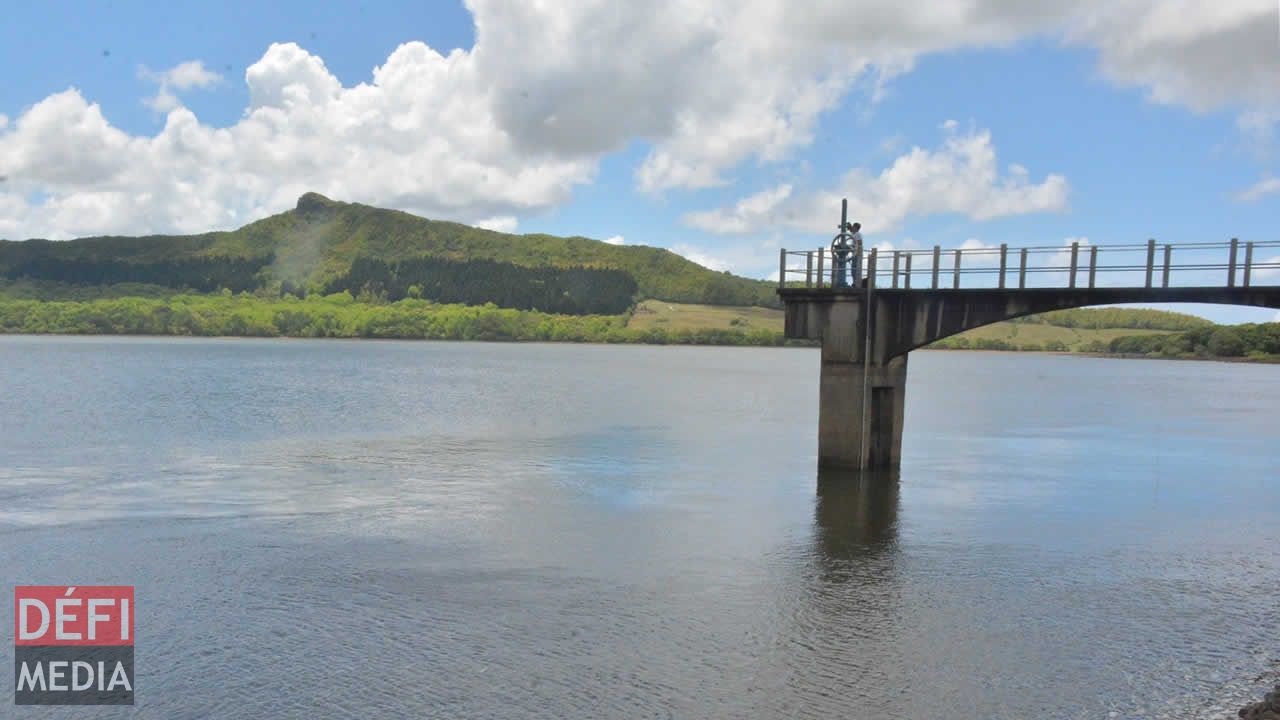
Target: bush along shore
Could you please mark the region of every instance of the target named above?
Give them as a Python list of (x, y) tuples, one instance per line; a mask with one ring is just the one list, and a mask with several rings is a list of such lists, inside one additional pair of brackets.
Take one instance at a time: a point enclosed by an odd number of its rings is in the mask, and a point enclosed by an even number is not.
[(762, 329), (636, 329), (627, 327), (629, 315), (565, 315), (497, 307), (491, 303), (478, 306), (439, 304), (415, 298), (389, 303), (361, 303), (346, 291), (326, 296), (264, 298), (244, 293), (238, 295), (227, 292), (213, 295), (175, 295), (159, 298), (130, 297), (48, 301), (0, 298), (0, 333), (45, 334), (83, 334), (416, 339), (727, 345), (780, 346), (788, 343), (780, 332)]

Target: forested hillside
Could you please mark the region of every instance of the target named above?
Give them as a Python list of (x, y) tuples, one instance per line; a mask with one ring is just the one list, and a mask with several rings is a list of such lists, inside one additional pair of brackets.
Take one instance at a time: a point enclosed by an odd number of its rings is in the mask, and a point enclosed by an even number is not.
[[(615, 308), (619, 290), (629, 290), (629, 301), (646, 298), (719, 305), (779, 306), (773, 284), (710, 270), (664, 249), (641, 246), (617, 246), (588, 238), (506, 234), (353, 203), (342, 203), (309, 192), (300, 199), (296, 208), (231, 231), (189, 236), (102, 237), (65, 241), (0, 241), (0, 277), (79, 286), (140, 283), (201, 292), (262, 290), (304, 295), (341, 288), (358, 294), (367, 288), (351, 286), (357, 277), (368, 274), (372, 293), (407, 294), (416, 285), (424, 298), (446, 302), (487, 302), (542, 309)], [(500, 297), (496, 289), (514, 282), (523, 286)], [(445, 270), (459, 272), (466, 280), (443, 280)], [(529, 277), (516, 280), (520, 273), (532, 271)]]

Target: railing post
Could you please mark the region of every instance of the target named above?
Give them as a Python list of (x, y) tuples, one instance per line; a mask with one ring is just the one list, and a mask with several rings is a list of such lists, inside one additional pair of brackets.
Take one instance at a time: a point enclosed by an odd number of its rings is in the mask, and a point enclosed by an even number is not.
[(1247, 242), (1245, 248), (1245, 256), (1243, 274), (1243, 287), (1250, 287), (1251, 270), (1253, 251), (1253, 242)]
[(957, 248), (954, 252), (953, 289), (960, 289), (961, 254), (961, 250)]
[(937, 290), (938, 286), (940, 255), (940, 246), (935, 245), (933, 249), (932, 268), (932, 288)]
[(1073, 241), (1071, 245), (1070, 273), (1069, 278), (1069, 288), (1075, 289), (1076, 285), (1076, 279), (1078, 264), (1078, 242)]
[(1230, 244), (1228, 267), (1228, 278), (1227, 287), (1235, 287), (1236, 266), (1239, 240), (1236, 238), (1232, 238)]
[(1155, 247), (1156, 243), (1154, 239), (1149, 239), (1147, 246), (1147, 256), (1146, 269), (1145, 288), (1152, 288), (1153, 271), (1155, 259)]
[(1027, 248), (1022, 248), (1020, 254), (1019, 289), (1025, 289), (1028, 252)]
[(895, 289), (899, 287), (899, 273), (900, 251), (894, 249), (892, 260), (892, 282), (891, 286)]
[(1004, 290), (1006, 283), (1007, 257), (1007, 244), (1002, 243), (1000, 247), (999, 274), (999, 280), (998, 287)]
[[(825, 253), (825, 247), (823, 248), (819, 248), (818, 253), (817, 278), (817, 286), (820, 288), (824, 287), (826, 262)], [(827, 286), (834, 287), (834, 281)], [(833, 264), (835, 259), (833, 254), (832, 260)]]
[(1091, 290), (1095, 288), (1095, 282), (1097, 266), (1098, 248), (1097, 246), (1091, 246), (1090, 253), (1090, 264), (1088, 280), (1088, 286)]
[(1165, 244), (1164, 249), (1163, 269), (1162, 280), (1162, 288), (1169, 288), (1169, 281), (1171, 261), (1171, 256), (1172, 248), (1171, 244)]
[(813, 251), (806, 251), (806, 280), (805, 285), (807, 289), (813, 286), (813, 279), (812, 275), (813, 269)]
[(782, 248), (780, 251), (779, 280), (779, 289), (785, 288), (786, 264), (786, 249)]
[(868, 288), (874, 288), (876, 285), (877, 263), (877, 249), (873, 247), (869, 251), (867, 263), (867, 277), (866, 284)]
[(908, 251), (905, 258), (904, 279), (904, 289), (910, 289), (912, 257), (912, 253)]

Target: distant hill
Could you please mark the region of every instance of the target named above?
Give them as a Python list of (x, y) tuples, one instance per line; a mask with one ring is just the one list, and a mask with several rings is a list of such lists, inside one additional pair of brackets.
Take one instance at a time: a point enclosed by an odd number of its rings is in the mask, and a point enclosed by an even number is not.
[(618, 246), (582, 237), (558, 237), (544, 234), (512, 235), (360, 204), (334, 201), (314, 193), (306, 193), (294, 209), (230, 231), (185, 236), (97, 237), (66, 241), (0, 241), (0, 276), (79, 287), (127, 283), (164, 286), (202, 292), (275, 290), (288, 293), (369, 292), (391, 300), (409, 297), (475, 304), (491, 301), (508, 307), (541, 309), (556, 312), (617, 313), (620, 291), (628, 296), (626, 300), (650, 298), (687, 303), (779, 307), (773, 284), (710, 270), (667, 250), (643, 246)]

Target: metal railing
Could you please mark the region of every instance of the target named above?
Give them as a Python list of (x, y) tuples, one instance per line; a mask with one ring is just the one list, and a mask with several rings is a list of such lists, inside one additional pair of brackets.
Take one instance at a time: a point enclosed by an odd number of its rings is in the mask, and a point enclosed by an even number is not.
[[(1227, 242), (1161, 244), (1153, 240), (1136, 244), (1102, 245), (1074, 242), (1065, 245), (1012, 248), (1007, 245), (944, 249), (939, 246), (922, 250), (871, 250), (863, 255), (864, 278), (872, 287), (910, 289), (952, 289), (1091, 288), (1248, 287), (1280, 285), (1280, 241), (1244, 242), (1234, 239)], [(835, 280), (834, 258), (829, 247), (806, 251), (780, 250), (779, 288), (831, 288)]]

